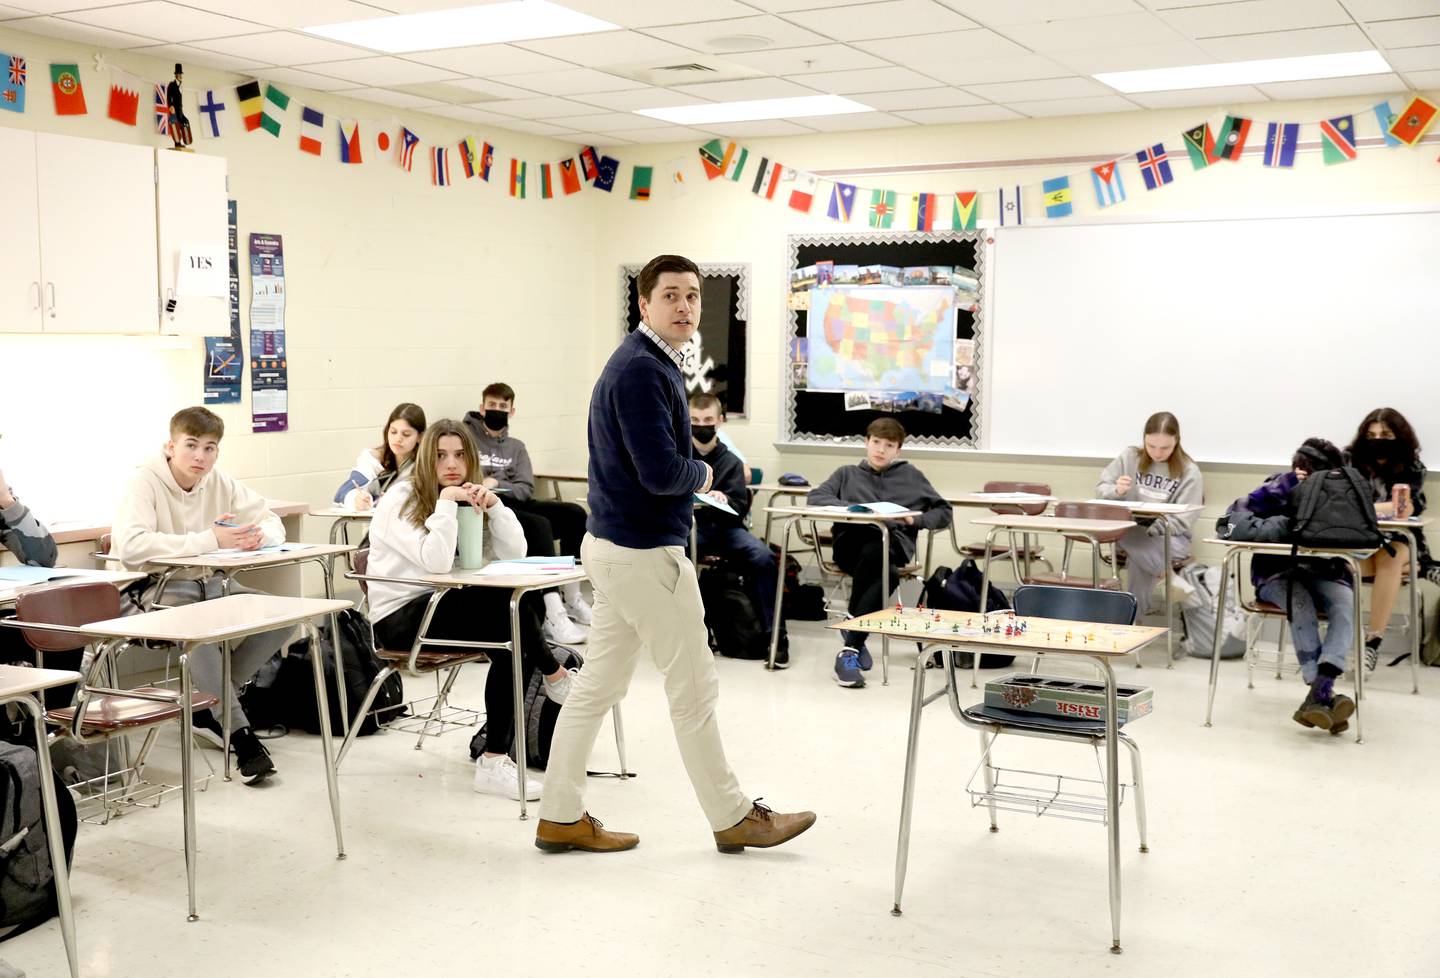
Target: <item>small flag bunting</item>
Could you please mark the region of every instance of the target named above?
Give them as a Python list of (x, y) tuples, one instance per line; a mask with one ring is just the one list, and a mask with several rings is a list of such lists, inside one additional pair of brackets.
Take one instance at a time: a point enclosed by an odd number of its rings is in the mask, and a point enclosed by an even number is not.
[(1433, 122), (1438, 111), (1437, 106), (1418, 94), (1395, 118), (1388, 130), (1388, 134), (1409, 146), (1415, 146)]
[(1001, 188), (998, 192), (1000, 220), (1001, 226), (1019, 226), (1023, 224), (1022, 198), (1021, 186), (1017, 185), (1008, 190)]
[(592, 182), (598, 174), (598, 155), (596, 149), (592, 146), (587, 146), (581, 152), (579, 157), (581, 169), (584, 179)]
[[(1136, 156), (1147, 191), (1152, 191), (1173, 181), (1173, 175), (1163, 143), (1159, 143), (1137, 152)], [(1189, 145), (1189, 139), (1187, 134), (1187, 148)]]
[(170, 110), (168, 102), (166, 86), (161, 84), (154, 84), (153, 89), (153, 123), (155, 131), (158, 135), (168, 135), (170, 118)]
[(289, 96), (273, 85), (267, 84), (265, 90), (264, 105), (261, 120), (261, 127), (273, 136), (278, 138), (282, 127), (283, 114), (287, 111), (290, 100)]
[[(674, 195), (678, 197), (687, 195), (689, 186), (686, 180), (685, 166), (686, 162), (686, 157), (679, 157), (667, 161), (666, 166), (669, 175), (671, 189)], [(582, 167), (584, 164), (584, 158), (582, 153)]]
[(827, 210), (827, 215), (830, 219), (848, 223), (851, 217), (856, 187), (852, 185), (841, 183), (835, 183), (832, 189)]
[(781, 182), (785, 177), (787, 168), (778, 162), (774, 162), (762, 157), (751, 188), (751, 192), (768, 200), (773, 200)]
[(1320, 126), (1322, 145), (1323, 162), (1328, 165), (1354, 160), (1357, 154), (1353, 116), (1347, 115), (1321, 121)]
[(339, 143), (339, 161), (343, 164), (361, 164), (363, 160), (360, 123), (356, 120), (350, 119), (343, 119), (338, 122), (340, 136)]
[(550, 163), (545, 163), (540, 165), (541, 185), (541, 195), (542, 199), (551, 199), (554, 195), (554, 191), (552, 183), (552, 169), (553, 165)]
[(510, 196), (522, 199), (525, 197), (526, 163), (512, 158), (510, 169), (510, 179), (509, 190)]
[(581, 188), (581, 182), (580, 173), (575, 159), (567, 159), (559, 163), (562, 189), (567, 196), (579, 192)]
[(478, 172), (481, 180), (489, 182), (493, 162), (494, 147), (486, 141), (482, 146), (478, 167)]
[(719, 178), (726, 173), (735, 151), (735, 144), (731, 142), (727, 144), (717, 138), (706, 143), (699, 148), (699, 154), (707, 179), (712, 180)]
[(141, 87), (139, 79), (120, 71), (113, 71), (109, 94), (107, 116), (113, 120), (132, 127), (137, 125), (139, 100)]
[(198, 107), (203, 119), (200, 128), (201, 135), (205, 138), (220, 138), (225, 132), (225, 120), (230, 118), (224, 114), (227, 110), (227, 104), (217, 99), (217, 94), (215, 90), (206, 90), (203, 98)]
[(240, 84), (237, 89), (240, 111), (247, 132), (252, 132), (260, 128), (263, 108), (263, 101), (259, 81), (252, 81)]
[(1227, 115), (1216, 138), (1219, 158), (1237, 162), (1242, 154), (1252, 123), (1250, 119)]
[(1068, 176), (1061, 176), (1043, 181), (1042, 187), (1046, 208), (1046, 217), (1052, 219), (1070, 216), (1073, 212), (1072, 197)]
[(459, 160), (461, 170), (467, 180), (475, 175), (476, 149), (473, 138), (467, 136), (459, 142), (457, 149), (457, 156)]
[(1091, 169), (1092, 182), (1096, 195), (1097, 203), (1102, 209), (1124, 201), (1126, 196), (1118, 167), (1118, 161), (1112, 161)]
[(323, 139), (324, 119), (323, 112), (310, 106), (303, 106), (301, 117), (301, 130), (299, 140), (299, 150), (317, 156), (321, 156)]
[(451, 182), (448, 155), (448, 148), (441, 146), (434, 146), (430, 152), (432, 185), (439, 187), (449, 186)]
[(1267, 135), (1263, 163), (1267, 167), (1276, 167), (1289, 168), (1293, 167), (1299, 136), (1299, 124), (1270, 122), (1267, 126)]
[(875, 189), (872, 194), (869, 210), (869, 226), (873, 228), (890, 228), (893, 223), (896, 200), (896, 192), (879, 189)]
[(408, 172), (412, 170), (414, 153), (420, 138), (407, 128), (402, 126), (401, 135), (401, 144), (399, 152), (399, 164)]
[(1192, 166), (1196, 170), (1204, 169), (1209, 165), (1218, 161), (1215, 151), (1215, 143), (1207, 122), (1183, 132), (1183, 136)]
[(979, 194), (975, 190), (965, 192), (957, 192), (954, 196), (954, 200), (952, 220), (952, 229), (970, 231), (976, 230), (978, 215)]
[(1390, 127), (1397, 117), (1386, 100), (1377, 104), (1372, 108), (1378, 120), (1387, 147), (1392, 148), (1400, 146), (1401, 142), (1390, 132)]
[(51, 63), (50, 70), (56, 116), (87, 115), (87, 108), (80, 79), (78, 64), (57, 64)]
[(653, 167), (647, 166), (633, 166), (630, 194), (630, 200), (648, 201), (651, 197), (651, 186), (653, 175)]
[(925, 232), (934, 230), (937, 207), (937, 196), (929, 193), (917, 193), (911, 195), (912, 219), (909, 226), (913, 230)]
[(801, 173), (796, 177), (795, 186), (792, 190), (788, 202), (788, 206), (797, 211), (808, 214), (812, 207), (818, 183), (818, 177), (811, 173)]
[(615, 181), (618, 175), (619, 161), (611, 156), (602, 156), (597, 166), (597, 173), (594, 183), (594, 187), (605, 192), (612, 192)]
[(25, 112), (25, 100), (27, 85), (28, 71), (26, 59), (20, 56), (0, 53), (0, 77), (0, 108), (19, 113)]

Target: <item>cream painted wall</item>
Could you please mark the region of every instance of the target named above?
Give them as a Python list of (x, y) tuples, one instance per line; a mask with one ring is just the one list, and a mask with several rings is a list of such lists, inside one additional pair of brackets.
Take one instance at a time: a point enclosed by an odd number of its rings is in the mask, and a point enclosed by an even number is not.
[[(248, 232), (282, 234), (287, 262), (290, 432), (249, 435), (249, 382), (242, 405), (219, 408), (228, 426), (220, 465), (272, 497), (325, 503), (363, 447), (379, 443), (380, 429), (394, 403), (415, 400), (434, 419), (476, 407), (484, 383), (501, 378), (515, 386), (522, 416), (517, 432), (529, 442), (538, 467), (572, 462), (583, 435), (594, 331), (585, 305), (593, 293), (592, 194), (550, 201), (510, 199), (507, 192), (509, 157), (556, 160), (574, 148), (551, 141), (286, 87), (295, 102), (280, 139), (241, 131), (215, 142), (200, 139), (193, 96), (186, 100), (199, 152), (227, 156), (231, 196), (239, 202), (241, 332), (248, 342)], [(182, 405), (200, 402), (203, 347), (195, 338), (0, 336), (0, 467), (43, 519), (109, 519), (129, 464), (165, 440), (165, 419)], [(149, 127), (149, 105), (142, 98), (140, 126), (131, 129), (106, 118), (107, 77), (93, 70), (94, 48), (0, 30), (0, 48), (29, 60), (30, 86), (24, 115), (0, 112), (0, 125), (147, 145), (169, 145)], [(328, 116), (407, 121), (427, 145), (473, 135), (498, 146), (491, 184), (459, 177), (452, 188), (431, 187), (428, 163), (417, 154), (413, 173), (404, 173), (393, 160), (350, 167), (337, 163), (332, 134), (322, 160), (298, 152), (299, 104), (313, 104)], [(50, 61), (79, 62), (90, 115), (55, 118), (47, 73)], [(169, 80), (173, 63), (106, 51), (108, 61), (149, 81)], [(245, 78), (187, 65), (186, 89), (235, 84)]]
[[(985, 191), (980, 222), (995, 219), (995, 188), (1020, 183), (1032, 185), (1026, 200), (1030, 223), (1043, 220), (1038, 183), (1047, 177), (1070, 173), (1078, 222), (1102, 221), (1085, 173), (1090, 163), (1013, 164), (914, 174), (842, 176), (862, 168), (1084, 157), (1129, 157), (1141, 147), (1164, 141), (1176, 178), (1163, 192), (1147, 193), (1133, 168), (1124, 172), (1128, 199), (1114, 219), (1168, 219), (1265, 214), (1304, 215), (1412, 206), (1440, 207), (1440, 171), (1433, 142), (1416, 149), (1366, 150), (1352, 163), (1325, 168), (1317, 152), (1302, 154), (1292, 172), (1273, 172), (1259, 165), (1267, 121), (1313, 121), (1345, 113), (1355, 114), (1361, 137), (1379, 133), (1370, 106), (1393, 92), (1367, 92), (1359, 79), (1353, 96), (1329, 100), (1226, 107), (1255, 120), (1245, 161), (1193, 173), (1179, 133), (1202, 120), (1221, 121), (1224, 109), (1213, 107), (775, 138), (741, 138), (753, 164), (762, 156), (871, 188), (941, 192), (972, 189)], [(795, 470), (817, 481), (858, 454), (852, 450), (779, 447), (780, 382), (787, 315), (787, 234), (861, 230), (868, 198), (856, 201), (857, 222), (846, 228), (823, 217), (824, 202), (815, 205), (820, 216), (804, 215), (749, 193), (750, 180), (706, 182), (695, 165), (690, 193), (676, 200), (662, 178), (651, 203), (601, 199), (597, 219), (595, 289), (597, 366), (618, 337), (618, 266), (666, 252), (682, 253), (700, 262), (747, 262), (752, 265), (748, 415), (726, 429), (750, 459), (770, 476)], [(1059, 496), (1089, 499), (1103, 460), (922, 453), (913, 456), (941, 491), (977, 489), (986, 479), (1021, 478), (1049, 483)], [(1206, 467), (1206, 531), (1231, 499), (1257, 485), (1269, 468), (1227, 465)], [(1265, 388), (1254, 387), (1257, 424), (1281, 410), (1304, 418), (1304, 400), (1294, 380), (1280, 376)], [(693, 160), (694, 145), (624, 146), (614, 152), (627, 163), (654, 164), (663, 178), (665, 161), (684, 155)], [(1076, 389), (1041, 392), (1063, 410), (1082, 409), (1090, 390), (1077, 384)], [(1419, 432), (1431, 442), (1430, 465), (1440, 464), (1440, 432)], [(1164, 405), (1136, 404), (1136, 439), (1145, 416)], [(1343, 390), (1343, 367), (1338, 358), (1331, 394)], [(1428, 495), (1440, 502), (1440, 479), (1432, 479)], [(1355, 404), (1355, 420), (1376, 405)], [(1351, 432), (1319, 432), (1342, 442)], [(1217, 397), (1237, 392), (1216, 382)], [(980, 536), (961, 528), (962, 541)]]

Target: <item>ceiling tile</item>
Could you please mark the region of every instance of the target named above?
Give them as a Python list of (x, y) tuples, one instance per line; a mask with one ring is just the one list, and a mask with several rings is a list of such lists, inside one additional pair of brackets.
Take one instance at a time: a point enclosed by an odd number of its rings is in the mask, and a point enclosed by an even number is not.
[(355, 58), (367, 56), (370, 52), (348, 45), (287, 31), (273, 31), (256, 34), (207, 40), (195, 43), (196, 47), (262, 62), (283, 66)]
[(303, 64), (305, 69), (371, 86), (382, 86), (444, 80), (458, 77), (455, 72), (390, 56)]
[(1360, 28), (1350, 25), (1306, 30), (1212, 38), (1197, 43), (1215, 59), (1228, 61), (1338, 53), (1371, 49), (1372, 45)]
[(1297, 100), (1355, 95), (1389, 94), (1404, 91), (1405, 84), (1394, 74), (1387, 73), (1381, 75), (1274, 83), (1256, 86), (1269, 97), (1278, 100)]
[(1423, 89), (1430, 90), (1440, 90), (1440, 70), (1428, 70), (1409, 73), (1409, 77), (1413, 84)]
[(967, 90), (992, 102), (1005, 103), (1075, 98), (1113, 94), (1113, 90), (1090, 78), (1076, 76), (1067, 78), (983, 84), (966, 86)]
[(756, 16), (703, 23), (687, 23), (648, 29), (646, 33), (695, 50), (726, 56), (733, 52), (723, 47), (717, 47), (711, 42), (718, 37), (752, 36), (767, 39), (769, 43), (753, 45), (750, 50), (828, 44), (834, 39), (805, 29), (773, 16)]
[(574, 99), (618, 112), (629, 112), (644, 108), (663, 108), (699, 104), (703, 104), (706, 100), (682, 93), (655, 87), (648, 87), (629, 91), (588, 94), (577, 94)]
[(629, 28), (646, 28), (661, 25), (689, 24), (703, 21), (745, 17), (755, 12), (753, 7), (735, 0), (706, 0), (702, 3), (677, 4), (674, 0), (565, 0), (565, 7)]
[(30, 17), (36, 12), (32, 10), (20, 10), (22, 9), (6, 6), (0, 6), (0, 21)]
[(1129, 13), (1135, 10), (1134, 0), (1007, 0), (1003, 3), (997, 3), (992, 0), (941, 0), (948, 6), (989, 27), (1000, 27), (1018, 24), (1037, 23), (1063, 19)]
[[(798, 122), (780, 119), (711, 124), (706, 127), (719, 135), (731, 138), (747, 138), (814, 134), (814, 130), (806, 127), (803, 123), (809, 120), (802, 119)], [(753, 170), (748, 181), (742, 178), (742, 182), (753, 182)]]
[[(824, 132), (838, 132), (885, 129), (912, 126), (913, 122), (893, 114), (878, 112), (867, 113), (845, 114), (807, 118), (806, 126)], [(962, 110), (930, 110), (928, 111), (963, 111)]]
[(1242, 85), (1188, 90), (1128, 94), (1127, 98), (1147, 108), (1157, 109), (1202, 106), (1221, 107), (1267, 101), (1266, 95), (1254, 87)]
[(1133, 111), (1140, 110), (1137, 105), (1118, 95), (1110, 95), (1085, 98), (1049, 100), (1009, 103), (1010, 108), (1031, 117), (1051, 117)]
[(473, 102), (490, 101), (505, 99), (521, 99), (535, 97), (538, 93), (520, 86), (498, 82), (487, 79), (466, 78), (453, 80), (446, 83), (473, 92), (475, 96), (467, 101)]
[(706, 83), (675, 87), (674, 91), (704, 99), (724, 102), (815, 95), (818, 89), (810, 85), (809, 78), (814, 76), (806, 76), (803, 85), (779, 78), (764, 78)]
[(928, 125), (1002, 120), (1020, 118), (1020, 114), (1002, 106), (992, 105), (925, 109), (903, 112), (898, 114), (913, 122)]
[(28, 14), (54, 14), (68, 11), (88, 9), (114, 5), (115, 0), (25, 0), (23, 8)]
[(709, 138), (708, 134), (696, 129), (679, 126), (668, 125), (659, 128), (639, 130), (615, 130), (607, 135), (607, 139), (617, 137), (632, 143), (659, 143), (678, 142), (695, 143)]
[(1235, 2), (1157, 11), (1159, 16), (1187, 36), (1199, 39), (1210, 37), (1283, 31), (1352, 24), (1351, 19), (1337, 0), (1239, 0)]
[(658, 61), (668, 59), (686, 60), (693, 57), (694, 51), (635, 31), (612, 31), (592, 34), (519, 42), (515, 46), (547, 56), (591, 67)]
[(1189, 40), (1169, 43), (1091, 49), (1056, 53), (1054, 59), (1080, 74), (1186, 66), (1210, 63), (1214, 59), (1198, 44)]
[(65, 19), (124, 32), (137, 33), (169, 42), (183, 42), (203, 39), (255, 33), (264, 29), (265, 25), (212, 13), (160, 0), (148, 0), (140, 3), (129, 3), (114, 7), (66, 13)]
[(573, 66), (566, 62), (509, 45), (500, 44), (475, 46), (434, 51), (408, 53), (406, 59), (475, 76), (490, 77), (521, 73), (565, 69)]
[(936, 80), (907, 68), (892, 67), (842, 72), (817, 73), (800, 76), (795, 79), (824, 93), (844, 95), (859, 92), (893, 91), (932, 87), (937, 84)]
[(420, 108), (440, 106), (446, 104), (436, 99), (429, 98), (411, 93), (372, 87), (342, 90), (334, 94), (401, 108)]
[(645, 87), (643, 83), (589, 68), (576, 67), (557, 71), (509, 75), (505, 76), (508, 82), (540, 93), (554, 95), (566, 95), (625, 90)]
[(775, 75), (795, 75), (804, 73), (861, 69), (888, 66), (887, 61), (844, 44), (828, 44), (797, 48), (727, 54), (727, 60)]
[(1386, 58), (1392, 67), (1399, 71), (1411, 72), (1421, 70), (1440, 69), (1440, 45), (1405, 48), (1392, 48), (1387, 50)]
[(1006, 29), (1006, 35), (1037, 52), (1073, 51), (1094, 47), (1112, 47), (1180, 41), (1183, 36), (1150, 13), (1138, 12), (1012, 26)]
[(995, 58), (1028, 54), (1026, 49), (988, 29), (973, 29), (921, 35), (855, 42), (855, 46), (865, 51), (901, 64), (952, 61), (975, 58)]
[(167, 44), (141, 48), (132, 48), (133, 52), (162, 60), (219, 69), (227, 71), (244, 72), (264, 67), (260, 62), (204, 50), (189, 45)]
[(1440, 16), (1425, 17), (1378, 22), (1367, 25), (1368, 29), (1378, 44), (1388, 47), (1407, 47), (1440, 43)]
[(986, 59), (945, 62), (920, 62), (911, 66), (917, 71), (953, 85), (964, 85), (993, 82), (1016, 81), (1069, 76), (1075, 72), (1046, 57), (1031, 54), (1013, 58)]
[(446, 105), (430, 108), (426, 110), (428, 114), (442, 116), (462, 121), (482, 123), (496, 123), (507, 124), (513, 121), (512, 117), (486, 111), (482, 108), (467, 106)]
[(791, 11), (849, 6), (863, 3), (872, 2), (872, 0), (746, 0), (750, 5), (773, 13), (783, 13)]
[(1434, 0), (1346, 0), (1346, 7), (1356, 19), (1364, 21), (1374, 21), (1433, 15), (1436, 8)]
[(982, 103), (982, 99), (955, 88), (940, 87), (915, 90), (885, 92), (857, 93), (849, 96), (856, 101), (882, 111), (907, 110), (972, 105)]
[(355, 83), (316, 74), (312, 71), (302, 71), (298, 68), (256, 68), (255, 73), (258, 77), (284, 85), (293, 85), (299, 88), (307, 88), (315, 92), (334, 92), (344, 88), (355, 88)]
[(581, 131), (576, 131), (561, 137), (565, 141), (572, 142), (579, 146), (588, 145), (598, 147), (628, 145), (633, 141), (615, 135), (601, 132)]
[(513, 131), (550, 136), (568, 136), (573, 130), (546, 122), (523, 120), (516, 120), (498, 124), (502, 127)]
[(884, 0), (879, 2), (821, 10), (799, 11), (786, 14), (786, 19), (838, 40), (851, 41), (962, 30), (978, 26), (974, 22), (933, 0)]
[(626, 112), (610, 112), (592, 111), (592, 112), (546, 119), (551, 123), (571, 128), (599, 129), (603, 131), (658, 128), (672, 126), (670, 122)]
[(117, 49), (135, 48), (155, 44), (158, 39), (125, 32), (111, 30), (47, 16), (6, 21), (6, 29)]
[(547, 119), (565, 116), (592, 115), (600, 114), (600, 110), (588, 105), (559, 97), (534, 97), (534, 98), (485, 102), (482, 106), (485, 110), (507, 116), (537, 119)]
[[(186, 6), (254, 21), (276, 28), (291, 28), (321, 25), (366, 19), (386, 15), (386, 10), (351, 0), (245, 0), (185, 0)], [(53, 0), (73, 8), (80, 5), (71, 0)], [(105, 4), (115, 0), (103, 0)]]

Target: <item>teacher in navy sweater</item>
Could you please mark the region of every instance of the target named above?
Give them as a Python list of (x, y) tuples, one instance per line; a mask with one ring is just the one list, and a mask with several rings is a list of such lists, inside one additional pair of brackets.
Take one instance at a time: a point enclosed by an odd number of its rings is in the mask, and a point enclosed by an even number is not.
[(814, 813), (780, 814), (743, 794), (725, 756), (715, 713), (719, 684), (703, 620), (703, 608), (694, 569), (686, 554), (696, 492), (709, 491), (714, 476), (708, 464), (692, 458), (690, 420), (681, 376), (682, 348), (698, 328), (702, 309), (698, 266), (686, 258), (663, 254), (648, 263), (637, 278), (642, 324), (614, 351), (592, 392), (588, 429), (590, 517), (580, 555), (595, 592), (590, 646), (584, 669), (578, 671), (553, 735), (536, 838), (541, 850), (607, 852), (634, 848), (639, 836), (607, 830), (584, 810), (583, 797), (587, 761), (604, 715), (624, 696), (643, 648), (663, 675), (675, 735), (689, 778), (721, 852), (779, 845), (811, 827)]

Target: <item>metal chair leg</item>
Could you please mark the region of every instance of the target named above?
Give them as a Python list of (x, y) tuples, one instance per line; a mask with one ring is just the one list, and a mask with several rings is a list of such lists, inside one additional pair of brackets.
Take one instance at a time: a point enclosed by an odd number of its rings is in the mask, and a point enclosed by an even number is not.
[(616, 703), (612, 710), (612, 720), (620, 769), (620, 776), (622, 780), (628, 779), (629, 775), (626, 757), (625, 742), (620, 703)]
[(398, 672), (393, 665), (386, 665), (378, 674), (367, 691), (364, 699), (356, 716), (356, 720), (347, 732), (336, 757), (336, 766), (337, 772), (358, 735), (358, 730), (383, 685), (392, 673)]
[(994, 796), (994, 770), (991, 760), (991, 754), (998, 732), (990, 733), (982, 729), (979, 734), (981, 746), (981, 762), (984, 782), (987, 796), (991, 833), (998, 832), (997, 811)]
[[(444, 728), (442, 717), (443, 710), (447, 703), (449, 695), (458, 676), (459, 666), (453, 666), (447, 672), (443, 685), (438, 691), (434, 709), (427, 716), (414, 749), (418, 751), (422, 749), (432, 721), (439, 723), (442, 732)], [(438, 671), (436, 677), (438, 686), (440, 680)]]
[(1139, 746), (1128, 736), (1122, 733), (1119, 740), (1129, 749), (1135, 792), (1135, 801), (1137, 828), (1140, 842), (1139, 852), (1148, 853), (1147, 826), (1147, 818), (1141, 757)]

